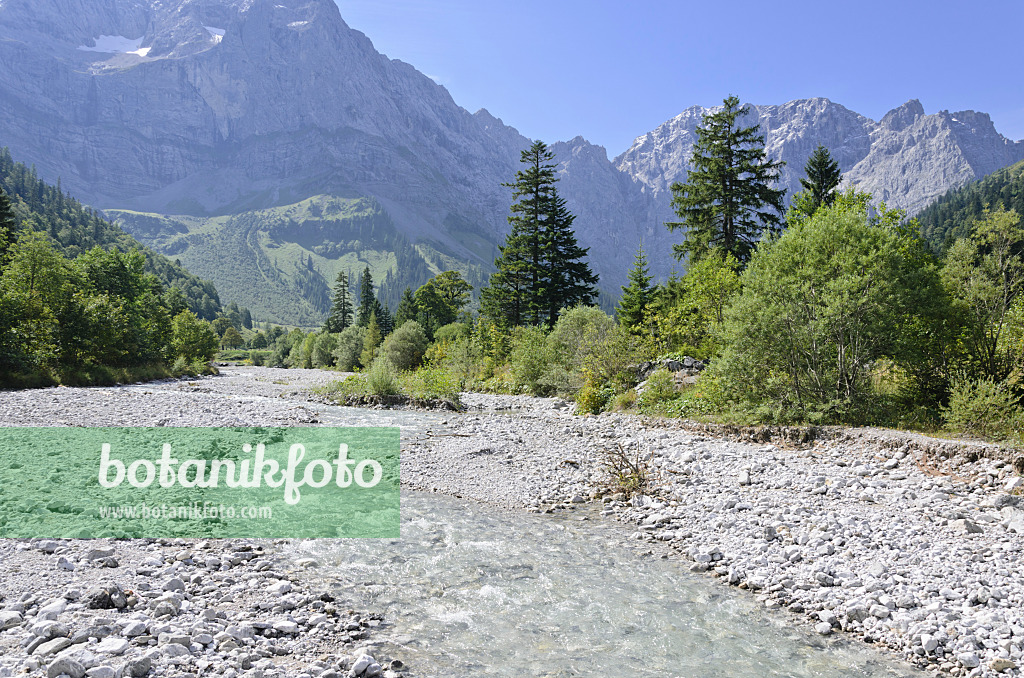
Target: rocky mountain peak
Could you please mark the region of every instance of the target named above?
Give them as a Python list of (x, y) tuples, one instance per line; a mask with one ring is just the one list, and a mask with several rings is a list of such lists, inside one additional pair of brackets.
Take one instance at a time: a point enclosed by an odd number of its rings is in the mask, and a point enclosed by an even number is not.
[(910, 127), (920, 118), (925, 116), (925, 112), (923, 106), (919, 100), (915, 99), (911, 99), (902, 105), (892, 110), (885, 114), (880, 122), (882, 126), (895, 131), (901, 131)]

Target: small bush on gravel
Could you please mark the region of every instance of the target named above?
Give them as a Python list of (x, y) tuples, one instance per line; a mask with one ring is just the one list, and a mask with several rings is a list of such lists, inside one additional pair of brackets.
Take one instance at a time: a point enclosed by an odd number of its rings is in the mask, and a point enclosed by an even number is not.
[(642, 494), (647, 488), (649, 481), (649, 470), (639, 451), (631, 456), (620, 443), (616, 448), (605, 451), (604, 464), (606, 470), (609, 475), (608, 490), (612, 493), (623, 493), (627, 498), (637, 494)]
[(610, 394), (607, 390), (596, 387), (588, 383), (581, 388), (576, 395), (577, 414), (598, 414), (604, 409), (608, 402)]
[(462, 388), (458, 378), (442, 367), (426, 366), (414, 372), (404, 375), (401, 379), (403, 390), (411, 397), (424, 400), (447, 400), (457, 405), (461, 404), (459, 396)]
[(524, 388), (534, 395), (546, 395), (551, 391), (551, 387), (541, 383), (541, 379), (549, 369), (552, 359), (545, 331), (538, 327), (523, 327), (516, 330), (513, 336), (513, 346), (510, 357), (510, 367), (516, 386)]
[(334, 381), (321, 388), (314, 389), (315, 392), (329, 396), (333, 396), (341, 400), (350, 395), (363, 395), (367, 394), (366, 375), (352, 375), (343, 379)]
[(608, 410), (615, 412), (627, 411), (632, 409), (636, 405), (637, 397), (635, 389), (630, 389), (613, 397), (608, 406)]
[(369, 393), (377, 396), (396, 395), (401, 392), (397, 371), (392, 363), (385, 357), (381, 357), (374, 360), (366, 376), (366, 388)]

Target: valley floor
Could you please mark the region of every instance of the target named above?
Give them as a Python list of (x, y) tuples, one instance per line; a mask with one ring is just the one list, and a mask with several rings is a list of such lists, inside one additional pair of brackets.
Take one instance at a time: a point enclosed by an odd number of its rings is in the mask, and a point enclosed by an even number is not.
[[(864, 640), (931, 671), (970, 676), (1019, 675), (1024, 648), (1023, 511), (1017, 508), (1017, 473), (999, 448), (875, 430), (836, 430), (807, 445), (734, 442), (680, 422), (611, 414), (576, 417), (564, 400), (466, 394), (467, 413), (439, 415), (444, 425), (402, 440), (402, 480), (408, 489), (438, 492), (513, 510), (568, 511), (590, 502), (600, 503), (604, 516), (634, 526), (633, 541), (645, 552), (686, 561), (692, 571), (747, 590), (796, 624)], [(154, 645), (133, 640), (124, 653), (99, 657), (115, 669), (148, 655), (160, 663), (177, 659), (181, 671), (196, 671), (200, 661), (216, 660), (219, 671), (246, 672), (245, 661), (269, 674), (283, 670), (275, 648), (290, 651), (288, 676), (302, 664), (308, 676), (341, 669), (356, 659), (347, 629), (372, 635), (374, 614), (333, 617), (325, 626), (315, 592), (302, 590), (302, 578), (268, 554), (238, 556), (267, 546), (254, 543), (4, 542), (0, 546), (0, 628), (0, 676), (27, 668), (39, 676), (58, 653), (84, 652), (77, 644), (41, 659), (22, 645), (34, 635), (64, 637), (41, 617), (67, 603), (53, 618), (66, 626), (71, 641), (80, 628), (111, 626), (125, 638), (122, 617), (72, 608), (107, 571), (88, 551), (112, 546), (120, 567), (109, 571), (111, 581), (141, 592), (138, 577), (148, 584), (147, 605), (175, 593), (177, 577), (197, 603), (184, 612), (198, 617), (141, 620)], [(337, 372), (227, 367), (219, 377), (107, 389), (51, 389), (0, 393), (0, 425), (106, 425), (205, 426), (308, 425), (322, 421), (323, 408), (307, 390), (337, 377)], [(619, 449), (648, 467), (648, 489), (628, 501), (608, 487), (608, 460)], [(262, 595), (280, 585), (292, 586), (307, 608), (279, 609)], [(213, 646), (180, 637), (185, 627), (214, 637)], [(335, 642), (344, 650), (320, 656), (320, 640)], [(238, 591), (237, 606), (225, 596)]]

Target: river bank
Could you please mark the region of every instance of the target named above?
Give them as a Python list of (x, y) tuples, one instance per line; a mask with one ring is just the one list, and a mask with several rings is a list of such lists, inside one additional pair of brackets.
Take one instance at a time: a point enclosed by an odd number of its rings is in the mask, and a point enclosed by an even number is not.
[[(1022, 482), (1006, 454), (996, 446), (869, 429), (836, 430), (806, 445), (750, 443), (719, 439), (687, 423), (610, 414), (593, 417), (571, 417), (559, 402), (470, 395), (465, 401), (476, 410), (520, 408), (514, 416), (474, 413), (450, 421), (454, 434), (442, 444), (411, 445), (403, 451), (403, 481), (421, 489), (535, 511), (567, 511), (589, 500), (603, 502), (602, 514), (635, 527), (634, 539), (659, 553), (690, 562), (690, 570), (751, 591), (766, 605), (825, 636), (841, 632), (893, 652), (919, 668), (956, 676), (1018, 675), (1024, 646), (1023, 511), (1017, 508)], [(649, 472), (647, 491), (627, 502), (607, 491), (608, 456), (620, 449), (631, 459), (639, 457)]]
[[(640, 550), (683, 561), (693, 571), (748, 590), (788, 623), (874, 643), (922, 668), (957, 676), (1019, 675), (1024, 634), (1024, 557), (1020, 549), (1024, 519), (1008, 486), (1018, 481), (1012, 465), (991, 446), (947, 443), (882, 431), (840, 431), (803, 445), (728, 441), (675, 422), (616, 415), (576, 417), (562, 400), (466, 394), (467, 414), (440, 414), (417, 435), (403, 436), (402, 485), (517, 511), (570, 512), (584, 505), (597, 505), (605, 516), (630, 526)], [(52, 389), (0, 393), (0, 425), (292, 426), (317, 424), (325, 418), (323, 405), (309, 401), (310, 389), (337, 377), (337, 373), (259, 368), (226, 368), (222, 376), (111, 389)], [(36, 543), (5, 542), (0, 577), (6, 583), (0, 607), (11, 607), (46, 573), (57, 571), (60, 554), (45, 554)], [(203, 552), (182, 566), (190, 577), (199, 574), (198, 592), (211, 585), (204, 556), (232, 546), (119, 542), (121, 573), (137, 571), (147, 548), (159, 551), (165, 559), (143, 583), (162, 591), (170, 551)], [(628, 502), (608, 491), (607, 456), (620, 448), (646, 465), (650, 479), (643, 495)], [(339, 619), (327, 632), (334, 670), (356, 650)], [(323, 658), (295, 644), (287, 675), (298, 675), (299, 665), (312, 677)], [(0, 670), (24, 668), (31, 659), (17, 641), (0, 661)], [(240, 560), (234, 586), (261, 576)], [(60, 542), (78, 558), (81, 563), (90, 542)], [(22, 622), (0, 638), (27, 637), (34, 625)], [(206, 670), (251, 672), (218, 659)], [(213, 652), (189, 646), (189, 667)], [(267, 570), (282, 581), (297, 573)], [(266, 613), (245, 623), (272, 623)], [(108, 572), (85, 563), (79, 572)], [(14, 567), (32, 578), (7, 577)], [(257, 668), (270, 676), (277, 669), (269, 665)], [(249, 614), (243, 604), (230, 612)], [(68, 595), (54, 587), (52, 597)]]

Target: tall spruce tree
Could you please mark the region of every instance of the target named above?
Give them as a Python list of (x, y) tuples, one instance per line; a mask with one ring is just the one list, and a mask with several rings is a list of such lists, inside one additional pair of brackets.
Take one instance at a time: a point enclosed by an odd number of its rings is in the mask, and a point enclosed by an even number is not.
[(375, 312), (382, 337), (386, 337), (394, 331), (395, 327), (395, 319), (388, 306), (377, 296), (376, 301)]
[(496, 271), (490, 278), (489, 285), (481, 290), (481, 306), (484, 314), (508, 325), (554, 325), (561, 308), (594, 301), (597, 279), (585, 261), (587, 250), (578, 246), (572, 227), (575, 217), (568, 211), (565, 201), (557, 195), (554, 156), (543, 142), (537, 141), (520, 155), (526, 168), (517, 172), (514, 183), (505, 184), (513, 189), (514, 202), (508, 219), (512, 228), (495, 262)]
[(347, 272), (341, 271), (337, 275), (333, 293), (332, 306), (323, 328), (328, 333), (337, 333), (342, 331), (352, 324), (353, 316), (353, 307), (349, 292), (349, 282)]
[(572, 225), (576, 217), (567, 209), (565, 200), (552, 188), (550, 203), (550, 215), (545, 222), (542, 238), (546, 274), (542, 291), (544, 296), (548, 326), (553, 327), (558, 318), (560, 310), (582, 304), (592, 304), (597, 294), (596, 285), (599, 277), (592, 272), (586, 260), (588, 249), (578, 245)]
[(741, 106), (738, 97), (730, 96), (724, 100), (723, 110), (706, 115), (697, 130), (697, 141), (694, 146), (690, 170), (685, 183), (676, 182), (671, 185), (673, 196), (672, 204), (681, 221), (666, 223), (668, 229), (686, 228), (685, 242), (673, 247), (676, 258), (690, 257), (691, 262), (696, 262), (712, 249), (719, 248), (732, 254), (742, 263), (747, 260), (763, 228), (779, 228), (782, 223), (784, 191), (771, 187), (779, 178), (778, 169), (785, 163), (767, 160), (762, 137), (757, 126), (739, 127), (736, 121), (749, 110)]
[(410, 320), (416, 320), (418, 311), (415, 297), (411, 287), (407, 286), (403, 292), (395, 314), (395, 326), (400, 327)]
[(652, 279), (646, 255), (641, 244), (635, 257), (634, 265), (628, 275), (629, 285), (622, 287), (622, 296), (616, 310), (620, 325), (631, 333), (638, 334), (642, 332), (651, 305), (655, 295), (655, 288), (650, 284)]
[(828, 149), (824, 146), (819, 144), (808, 160), (804, 169), (807, 176), (800, 179), (800, 183), (810, 196), (811, 202), (811, 214), (823, 205), (831, 206), (835, 200), (836, 191), (843, 177), (838, 164), (832, 157)]
[(359, 306), (357, 316), (356, 325), (364, 328), (369, 325), (370, 318), (377, 310), (378, 303), (374, 294), (372, 277), (368, 264), (361, 274), (359, 280)]

